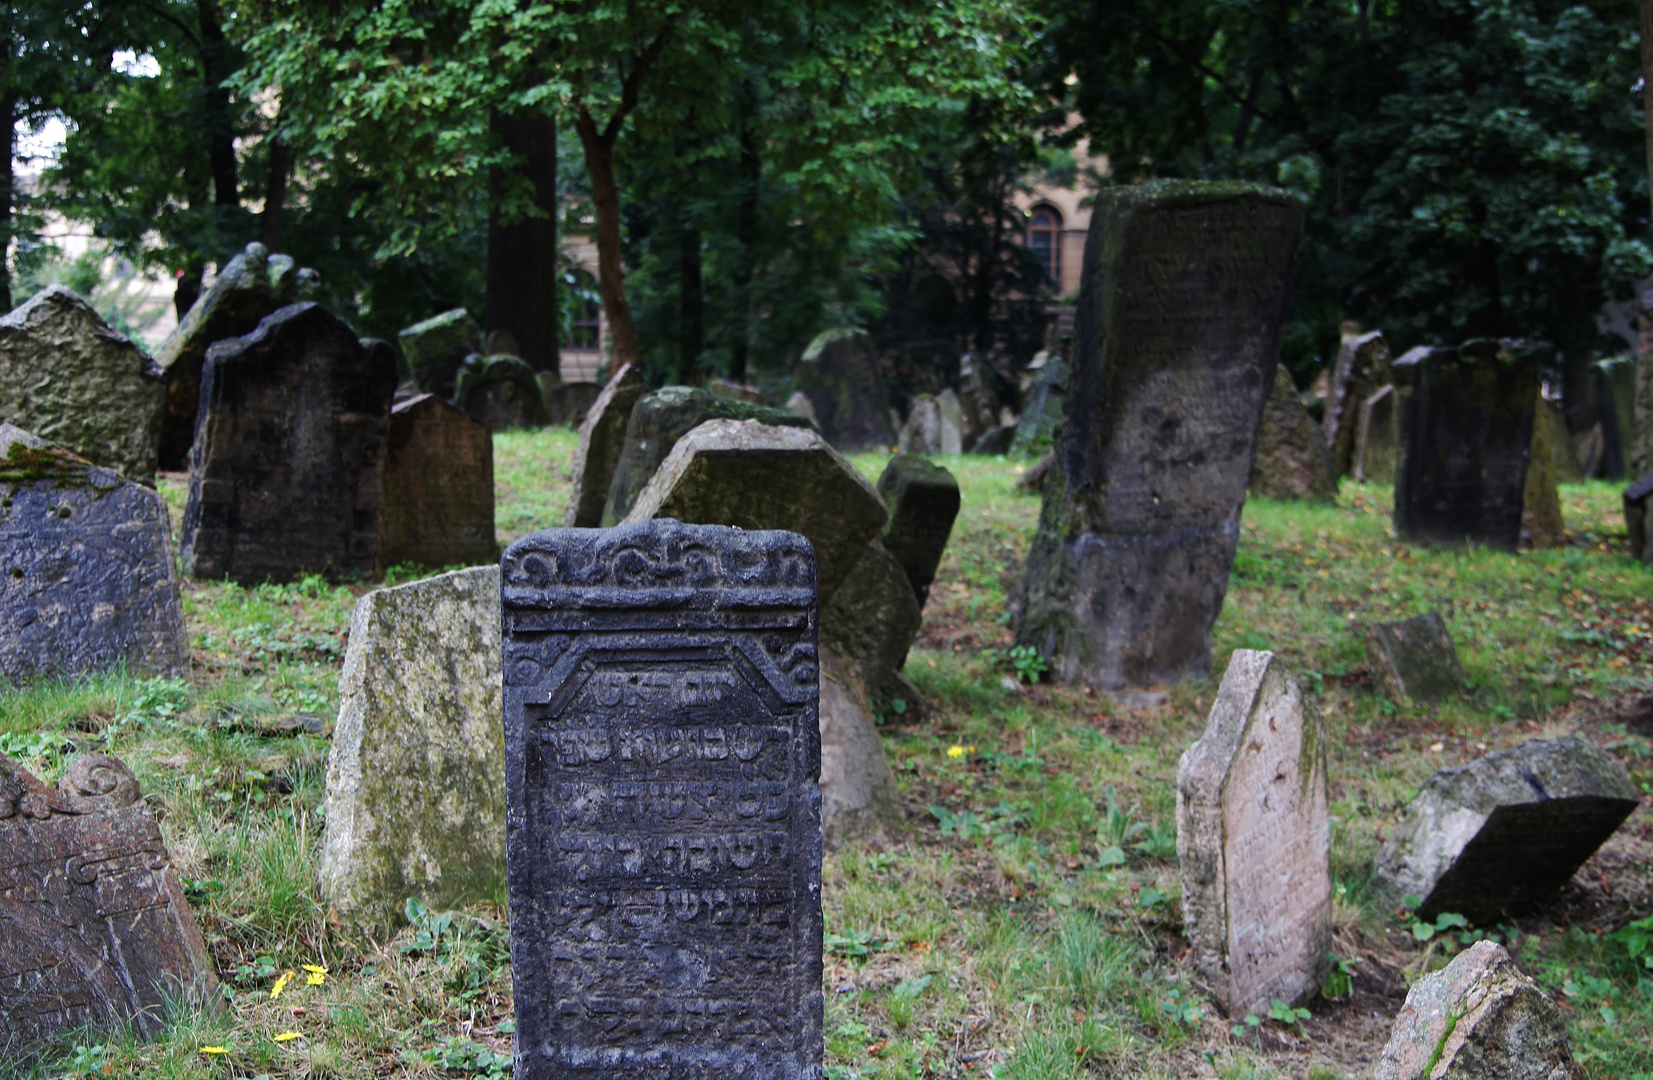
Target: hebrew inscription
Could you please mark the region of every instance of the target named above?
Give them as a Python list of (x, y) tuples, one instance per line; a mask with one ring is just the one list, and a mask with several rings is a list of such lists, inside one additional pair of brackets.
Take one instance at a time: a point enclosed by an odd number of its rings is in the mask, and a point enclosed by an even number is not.
[(605, 530), (561, 529), (536, 533), (510, 546), (502, 560), (507, 784), (507, 846), (517, 1027), (515, 1075), (521, 1080), (785, 1080), (821, 1077), (822, 1041), (817, 607), (813, 549), (801, 536), (657, 520)]

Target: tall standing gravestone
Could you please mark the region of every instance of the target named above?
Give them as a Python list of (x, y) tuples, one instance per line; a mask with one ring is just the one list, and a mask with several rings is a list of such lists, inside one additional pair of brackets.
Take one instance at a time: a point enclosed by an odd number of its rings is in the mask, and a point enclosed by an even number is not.
[(638, 367), (628, 363), (612, 376), (588, 411), (579, 428), (579, 441), (571, 467), (572, 484), (564, 524), (573, 527), (594, 527), (600, 524), (613, 474), (623, 449), (630, 415), (637, 402), (647, 390)]
[(390, 413), (379, 535), (381, 569), (409, 562), (435, 567), (489, 563), (496, 561), (492, 440), (488, 425), (431, 395), (419, 395), (395, 405)]
[(810, 544), (798, 535), (655, 520), (603, 530), (548, 530), (511, 544), (502, 561), (508, 869), (517, 1027), (515, 1069), (517, 1080), (801, 1080), (822, 1075), (822, 967), (820, 760), (814, 557)]
[(49, 674), (64, 676), (125, 665), (137, 671), (170, 675), (183, 667), (188, 654), (177, 583), (169, 550), (170, 525), (164, 497), (7, 424), (0, 424), (0, 678), (13, 681)]
[(1518, 547), (1538, 385), (1537, 356), (1512, 342), (1471, 341), (1459, 349), (1414, 349), (1393, 366), (1397, 385), (1401, 386), (1401, 458), (1396, 470), (1395, 529), (1403, 540), (1457, 546), (1474, 542), (1513, 551)]
[(1294, 1004), (1318, 992), (1330, 941), (1331, 896), (1325, 734), (1320, 714), (1279, 659), (1269, 652), (1236, 649), (1220, 687), (1204, 735), (1183, 754), (1178, 771), (1178, 845), (1186, 929), (1196, 963), (1228, 1015), (1263, 1014), (1276, 998)]
[(198, 578), (228, 578), (243, 584), (290, 580), (305, 573), (374, 572), (377, 557), (383, 458), (396, 375), (393, 351), (383, 342), (364, 343), (335, 315), (315, 303), (292, 304), (265, 319), (252, 334), (211, 347), (203, 371), (200, 423), (192, 453), (190, 488), (182, 530), (182, 556), (188, 574)]
[(835, 330), (822, 333), (807, 348), (798, 367), (798, 382), (812, 405), (814, 421), (825, 438), (842, 453), (887, 448), (896, 443), (897, 432), (879, 365), (873, 354), (869, 336), (860, 330)]
[(1334, 366), (1324, 424), (1327, 442), (1339, 477), (1352, 474), (1361, 411), (1365, 402), (1380, 389), (1391, 382), (1391, 363), (1389, 347), (1381, 331), (1371, 331), (1345, 338)]
[(147, 1037), (162, 1031), (169, 1003), (199, 1007), (212, 997), (215, 979), (198, 925), (185, 900), (160, 833), (130, 770), (116, 758), (94, 753), (76, 759), (53, 790), (9, 758), (0, 754), (0, 1063), (15, 1064), (55, 1036), (86, 1028), (108, 1030), (128, 1027)]
[(1398, 450), (1398, 418), (1395, 411), (1396, 395), (1393, 385), (1385, 385), (1371, 394), (1360, 404), (1354, 451), (1350, 466), (1350, 475), (1358, 482), (1393, 483)]
[(1019, 590), (1017, 640), (1040, 650), (1060, 680), (1112, 690), (1201, 676), (1209, 669), (1209, 632), (1225, 596), (1264, 401), (1273, 381), (1303, 215), (1300, 202), (1283, 191), (1236, 183), (1165, 182), (1109, 189), (1098, 196), (1087, 243), (1076, 327), (1074, 366), (1054, 465), (1045, 484), (1041, 517)]

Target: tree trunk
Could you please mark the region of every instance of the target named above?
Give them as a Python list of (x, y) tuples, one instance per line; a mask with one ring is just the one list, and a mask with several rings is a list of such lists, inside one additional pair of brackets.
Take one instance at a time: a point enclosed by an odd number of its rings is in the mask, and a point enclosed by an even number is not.
[(196, 0), (201, 37), (201, 67), (207, 113), (210, 167), (213, 180), (215, 205), (224, 206), (239, 206), (239, 195), (234, 142), (235, 132), (229, 92), (222, 85), (232, 72), (232, 64), (222, 25), (222, 14), (216, 0)]
[(560, 381), (556, 216), (556, 137), (554, 120), (547, 114), (512, 116), (495, 109), (490, 113), (490, 130), (521, 163), (521, 169), (532, 185), (534, 206), (545, 215), (505, 221), (498, 203), (508, 189), (511, 176), (503, 169), (495, 169), (490, 177), (495, 202), (489, 220), (485, 329), (507, 331), (516, 340), (523, 360), (536, 370), (550, 373)]
[(754, 275), (758, 234), (759, 187), (761, 178), (761, 166), (751, 128), (752, 119), (756, 111), (755, 90), (749, 82), (743, 84), (741, 99), (740, 161), (741, 195), (738, 211), (737, 233), (740, 252), (734, 279), (735, 292), (736, 330), (729, 377), (736, 383), (746, 383), (752, 307), (751, 288)]
[(272, 132), (270, 137), (268, 170), (264, 208), (261, 217), (261, 242), (272, 252), (279, 251), (282, 218), (291, 163), (290, 152), (284, 142)]
[[(1636, 420), (1634, 445), (1630, 448), (1629, 463), (1632, 479), (1653, 474), (1653, 278), (1638, 285), (1638, 338), (1634, 409)], [(1653, 181), (1653, 0), (1640, 0), (1639, 9), (1640, 44), (1643, 78), (1643, 94), (1649, 176)], [(1650, 184), (1650, 197), (1653, 197), (1653, 184)]]
[(18, 99), (16, 92), (8, 87), (0, 102), (0, 111), (9, 134), (8, 149), (4, 164), (0, 169), (0, 299), (4, 300), (7, 311), (12, 307), (12, 279), (8, 261), (14, 217), (13, 197), (14, 193), (14, 176), (12, 151), (15, 144), (15, 119)]
[(181, 322), (201, 294), (203, 272), (199, 265), (193, 265), (179, 273), (176, 281), (174, 303), (176, 317)]
[(614, 172), (613, 149), (619, 125), (612, 125), (608, 134), (599, 134), (594, 121), (582, 110), (575, 122), (584, 149), (588, 174), (597, 216), (598, 275), (599, 289), (613, 351), (613, 370), (640, 362), (640, 345), (625, 292), (620, 223), (620, 199)]

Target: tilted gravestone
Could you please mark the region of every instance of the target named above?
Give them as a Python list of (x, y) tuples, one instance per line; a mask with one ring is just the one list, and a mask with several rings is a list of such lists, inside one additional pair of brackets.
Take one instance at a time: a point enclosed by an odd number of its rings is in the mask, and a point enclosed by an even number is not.
[(1342, 343), (1330, 381), (1330, 397), (1326, 404), (1324, 427), (1328, 444), (1338, 476), (1351, 475), (1361, 406), (1370, 396), (1392, 382), (1390, 350), (1381, 331), (1372, 331), (1346, 338)]
[(203, 369), (201, 421), (192, 454), (189, 496), (180, 536), (185, 571), (195, 578), (227, 578), (248, 586), (265, 580), (288, 581), (306, 573), (373, 573), (377, 559), (383, 459), (396, 374), (393, 351), (384, 342), (364, 343), (335, 315), (313, 302), (291, 305), (266, 318), (252, 334), (212, 346)]
[(1253, 494), (1274, 499), (1332, 502), (1337, 494), (1337, 478), (1322, 430), (1310, 417), (1286, 368), (1281, 364), (1276, 369), (1271, 391), (1265, 403), (1255, 462), (1248, 487)]
[(18, 1063), (59, 1036), (88, 1029), (107, 1031), (128, 1028), (146, 1037), (160, 1033), (171, 1003), (201, 1008), (216, 991), (213, 967), (194, 916), (183, 895), (160, 832), (129, 769), (115, 758), (92, 752), (72, 763), (55, 788), (49, 788), (7, 756), (0, 754), (0, 1061)]
[(449, 401), (454, 400), (456, 379), (468, 356), (481, 353), (483, 341), (480, 329), (465, 309), (455, 308), (398, 331), (398, 338), (405, 360), (419, 388)]
[(89, 303), (64, 285), (51, 285), (0, 319), (0, 420), (36, 434), (97, 465), (143, 483), (153, 483), (165, 388), (157, 369), (135, 344), (109, 326)]
[(948, 469), (911, 454), (896, 454), (887, 464), (876, 485), (887, 506), (889, 517), (881, 535), (883, 545), (902, 568), (920, 605), (925, 604), (960, 507), (961, 499), (958, 483)]
[(366, 594), (357, 602), (339, 683), (340, 711), (331, 742), (324, 835), (318, 874), (322, 894), (346, 919), (383, 926), (400, 917), (406, 898), (417, 897), (437, 911), (496, 896), (504, 879), (505, 803), (500, 775), (504, 765), (501, 697), (499, 568), (495, 565), (458, 571)]
[(388, 426), (379, 535), (379, 564), (382, 569), (408, 562), (436, 567), (493, 563), (499, 554), (495, 536), (492, 438), (488, 425), (427, 393), (401, 402), (392, 407)]
[(1203, 676), (1209, 667), (1209, 633), (1224, 600), (1263, 404), (1273, 380), (1303, 214), (1300, 202), (1284, 192), (1248, 184), (1165, 182), (1115, 188), (1099, 193), (1089, 233), (1077, 317), (1077, 339), (1060, 443), (1043, 494), (1043, 509), (1016, 600), (1016, 640), (1041, 652), (1059, 681), (1115, 690)]
[(867, 334), (858, 330), (838, 330), (821, 333), (807, 348), (797, 370), (799, 389), (809, 397), (817, 426), (824, 437), (841, 453), (887, 448), (895, 444), (897, 436), (882, 375)]
[(1178, 769), (1178, 843), (1185, 927), (1197, 966), (1228, 1015), (1265, 1014), (1273, 999), (1296, 1003), (1314, 995), (1320, 988), (1330, 941), (1331, 896), (1325, 730), (1319, 713), (1281, 661), (1273, 653), (1236, 649), (1220, 687), (1204, 735), (1183, 754)]
[(170, 520), (163, 497), (8, 424), (0, 424), (0, 677), (14, 682), (49, 674), (65, 676), (126, 666), (137, 672), (173, 675), (186, 664), (187, 650), (177, 582), (169, 548)]
[(1395, 382), (1401, 387), (1401, 458), (1396, 471), (1394, 529), (1403, 540), (1454, 546), (1477, 543), (1513, 551), (1519, 543), (1538, 382), (1537, 357), (1513, 342), (1471, 341), (1459, 349), (1414, 349), (1394, 365)]
[(600, 525), (614, 471), (625, 443), (625, 435), (632, 409), (648, 389), (637, 366), (628, 364), (620, 368), (609, 380), (587, 413), (579, 429), (579, 441), (571, 468), (573, 483), (565, 516), (565, 525), (573, 527), (594, 527)]
[(1558, 890), (1639, 804), (1640, 792), (1623, 766), (1601, 749), (1576, 735), (1550, 740), (1532, 740), (1514, 748), (1496, 751), (1465, 765), (1441, 769), (1426, 780), (1377, 858), (1378, 878), (1398, 895), (1421, 897), (1418, 913), (1427, 920), (1450, 911), (1482, 924), (1527, 912), (1552, 900)]
[(1399, 421), (1396, 409), (1397, 396), (1392, 385), (1384, 385), (1361, 402), (1350, 474), (1357, 482), (1373, 482), (1392, 484), (1398, 456)]
[(503, 557), (507, 843), (516, 1021), (514, 1075), (520, 1080), (597, 1076), (610, 1080), (802, 1080), (822, 1074), (821, 819), (814, 559), (809, 542), (794, 534), (651, 521), (605, 530), (550, 530), (513, 543)]
[(913, 399), (908, 416), (898, 436), (898, 445), (901, 453), (917, 455), (933, 455), (941, 452), (941, 429), (942, 419), (939, 405), (933, 395), (921, 394)]
[(299, 269), (290, 255), (270, 254), (264, 244), (253, 242), (218, 270), (213, 285), (200, 295), (171, 334), (156, 349), (155, 362), (166, 380), (166, 405), (160, 433), (159, 461), (162, 469), (179, 470), (186, 468), (195, 431), (203, 366), (207, 351), (214, 343), (240, 337), (254, 331), (262, 319), (289, 304), (309, 299), (319, 286), (319, 274), (310, 268)]
[(1444, 968), (1421, 977), (1409, 991), (1375, 1070), (1374, 1080), (1582, 1080), (1584, 1075), (1573, 1058), (1562, 1010), (1516, 965), (1503, 946), (1483, 939), (1459, 954)]
[(1443, 617), (1437, 612), (1430, 612), (1400, 622), (1372, 624), (1368, 627), (1366, 645), (1369, 670), (1379, 692), (1398, 703), (1412, 701), (1433, 702), (1466, 689), (1468, 680)]
[(752, 530), (782, 529), (803, 535), (813, 544), (821, 599), (828, 602), (887, 520), (888, 513), (876, 490), (817, 433), (806, 428), (779, 428), (748, 420), (708, 420), (681, 439), (640, 494), (627, 522), (640, 523), (653, 518), (671, 518), (692, 523), (727, 525)]
[(1559, 493), (1554, 447), (1551, 441), (1553, 428), (1545, 416), (1552, 409), (1540, 390), (1535, 399), (1535, 415), (1529, 459), (1523, 494), (1522, 529), (1523, 542), (1535, 548), (1554, 547), (1563, 543), (1565, 527)]
[(1042, 455), (1052, 445), (1063, 414), (1069, 374), (1068, 354), (1072, 343), (1064, 343), (1064, 347), (1050, 350), (1042, 367), (1038, 369), (1027, 392), (1010, 451), (1014, 455)]
[(624, 443), (616, 463), (601, 521), (607, 527), (626, 518), (644, 488), (682, 436), (707, 421), (717, 419), (761, 422), (773, 426), (809, 429), (809, 421), (791, 412), (719, 396), (698, 388), (671, 386), (644, 395), (632, 410), (626, 429)]

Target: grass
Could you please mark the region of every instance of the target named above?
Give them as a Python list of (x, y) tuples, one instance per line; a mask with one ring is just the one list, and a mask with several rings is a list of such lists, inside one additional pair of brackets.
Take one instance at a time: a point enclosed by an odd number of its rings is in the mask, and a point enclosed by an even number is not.
[[(1653, 975), (1613, 932), (1653, 913), (1648, 824), (1637, 814), (1544, 913), (1510, 926), (1443, 930), (1423, 942), (1375, 890), (1373, 856), (1399, 811), (1430, 771), (1536, 735), (1578, 730), (1611, 749), (1651, 791), (1653, 760), (1635, 695), (1647, 690), (1653, 639), (1653, 572), (1627, 558), (1616, 487), (1595, 483), (1564, 488), (1569, 546), (1517, 554), (1411, 549), (1389, 538), (1390, 490), (1349, 485), (1331, 508), (1251, 501), (1224, 610), (1214, 630), (1212, 676), (1174, 688), (1164, 709), (1132, 713), (1097, 694), (1017, 681), (1005, 606), (1037, 516), (1038, 499), (1014, 492), (1018, 464), (1001, 459), (951, 458), (965, 501), (907, 668), (933, 704), (921, 719), (890, 717), (882, 730), (911, 829), (894, 840), (843, 845), (825, 861), (827, 1077), (835, 1078), (1297, 1077), (1318, 1080), (1365, 1075), (1410, 982), (1481, 934), (1496, 933), (1564, 1007), (1578, 1057), (1591, 1078), (1653, 1076)], [(414, 911), (414, 923), (383, 943), (347, 932), (318, 902), (314, 882), (329, 743), (290, 720), (332, 717), (351, 607), (368, 585), (308, 579), (286, 586), (184, 585), (193, 670), (177, 682), (116, 675), (0, 691), (0, 748), (52, 780), (77, 752), (102, 748), (130, 762), (158, 816), (226, 989), (223, 1009), (176, 1014), (159, 1040), (88, 1034), (22, 1076), (183, 1078), (506, 1077), (512, 1030), (505, 911), (487, 903), (453, 915)], [(1230, 650), (1274, 648), (1297, 673), (1330, 725), (1336, 950), (1350, 976), (1305, 1019), (1221, 1018), (1190, 969), (1180, 928), (1174, 818), (1176, 758), (1197, 735)], [(1446, 615), (1472, 683), (1466, 694), (1437, 706), (1397, 708), (1374, 694), (1364, 662), (1363, 624), (1435, 609)], [(565, 430), (495, 438), (500, 541), (561, 521), (575, 439)], [(875, 479), (884, 458), (860, 454), (854, 463)], [(439, 568), (398, 567), (389, 578), (404, 581)], [(184, 489), (163, 479), (177, 521)], [(304, 964), (326, 969), (320, 984), (306, 982)], [(282, 972), (299, 973), (271, 998)]]

